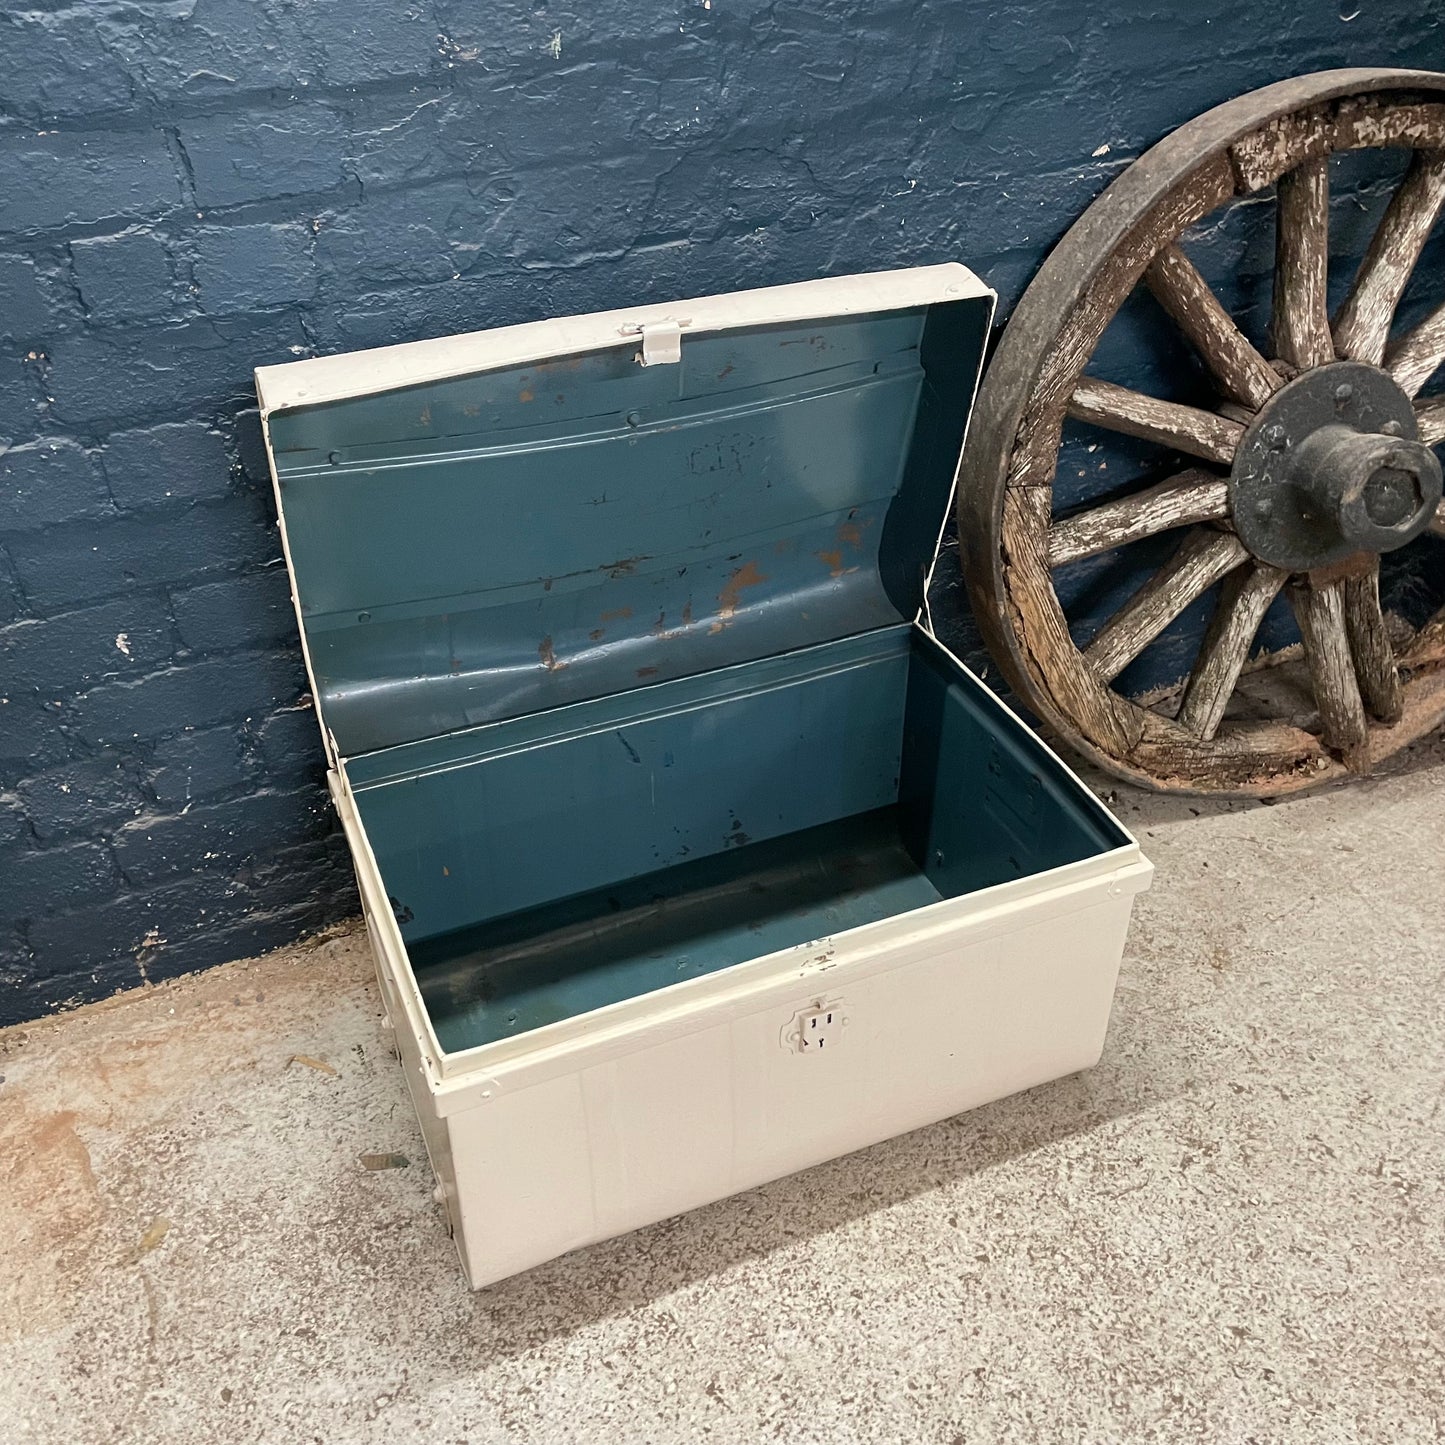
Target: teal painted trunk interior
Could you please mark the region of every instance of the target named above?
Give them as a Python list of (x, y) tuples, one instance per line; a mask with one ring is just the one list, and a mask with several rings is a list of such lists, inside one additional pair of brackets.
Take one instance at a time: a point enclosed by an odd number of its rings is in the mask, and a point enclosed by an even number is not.
[(274, 413), (268, 422), (294, 575), (321, 710), (341, 756), (347, 757), (743, 662), (913, 619), (945, 515), (991, 314), (991, 299), (976, 296), (932, 306), (685, 336), (678, 364), (639, 366), (636, 343)]
[(439, 1041), (448, 1053), (475, 1047), (797, 945), (1113, 850), (1128, 841), (1118, 826), (1035, 739), (918, 627), (896, 625), (791, 652), (388, 750), (346, 764), (356, 801)]
[(977, 295), (891, 311), (683, 334), (680, 362), (640, 366), (636, 341), (272, 413), (269, 428), (297, 593), (323, 720), (332, 735), (439, 1041), (448, 1054), (490, 1043), (774, 953), (1115, 849), (1128, 839), (1035, 740), (916, 623), (951, 490), (991, 313), (991, 298)]

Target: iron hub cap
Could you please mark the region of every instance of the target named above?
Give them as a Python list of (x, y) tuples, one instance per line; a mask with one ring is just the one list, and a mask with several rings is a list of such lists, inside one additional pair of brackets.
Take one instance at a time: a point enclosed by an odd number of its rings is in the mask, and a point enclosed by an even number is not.
[(1379, 554), (1402, 546), (1418, 537), (1429, 524), (1442, 498), (1442, 468), (1434, 453), (1419, 441), (1413, 402), (1385, 370), (1355, 362), (1338, 362), (1304, 373), (1278, 391), (1248, 426), (1236, 455), (1230, 482), (1231, 515), (1238, 537), (1256, 558), (1278, 568), (1301, 573), (1329, 566), (1361, 553)]

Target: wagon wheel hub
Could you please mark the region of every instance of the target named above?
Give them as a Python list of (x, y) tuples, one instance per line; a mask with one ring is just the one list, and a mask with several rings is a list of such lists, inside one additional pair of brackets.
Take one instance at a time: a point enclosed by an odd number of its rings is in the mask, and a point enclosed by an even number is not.
[(1304, 373), (1274, 394), (1245, 431), (1229, 479), (1232, 520), (1239, 538), (1258, 560), (1288, 571), (1317, 571), (1361, 553), (1380, 554), (1401, 547), (1425, 532), (1442, 499), (1442, 468), (1434, 453), (1419, 441), (1414, 405), (1404, 391), (1385, 370), (1356, 362), (1336, 362)]

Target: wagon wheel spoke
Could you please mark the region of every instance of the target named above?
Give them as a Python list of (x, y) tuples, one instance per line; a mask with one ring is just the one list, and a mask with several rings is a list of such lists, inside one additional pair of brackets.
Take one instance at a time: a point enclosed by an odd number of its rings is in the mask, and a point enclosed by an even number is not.
[(1394, 313), (1445, 200), (1445, 156), (1418, 152), (1373, 237), (1347, 297), (1336, 316), (1333, 332), (1335, 350), (1344, 357), (1374, 365), (1381, 363)]
[(1445, 363), (1445, 304), (1443, 304), (1391, 346), (1386, 353), (1385, 366), (1399, 386), (1410, 396), (1415, 396), (1438, 368)]
[(1281, 176), (1278, 183), (1273, 342), (1277, 354), (1288, 363), (1303, 370), (1328, 364), (1335, 359), (1327, 311), (1328, 221), (1329, 194), (1327, 157), (1314, 157)]
[(1287, 580), (1287, 572), (1262, 564), (1235, 571), (1224, 580), (1220, 599), (1187, 684), (1176, 720), (1207, 742), (1215, 736), (1265, 614)]
[(1169, 316), (1197, 350), (1229, 398), (1257, 411), (1282, 384), (1282, 378), (1242, 333), (1200, 273), (1176, 243), (1166, 246), (1145, 271), (1146, 284)]
[(1445, 440), (1445, 394), (1416, 400), (1415, 413), (1421, 441), (1427, 445), (1434, 446)]
[(1178, 527), (1226, 519), (1229, 507), (1227, 479), (1199, 468), (1191, 468), (1137, 493), (1058, 521), (1049, 529), (1048, 562), (1052, 569)]
[(1379, 570), (1377, 562), (1365, 574), (1347, 579), (1343, 585), (1343, 610), (1356, 676), (1364, 702), (1370, 714), (1384, 722), (1393, 723), (1400, 718), (1403, 708), (1401, 684), (1392, 645), (1387, 634), (1379, 596)]
[(1180, 615), (1195, 600), (1247, 557), (1247, 552), (1235, 536), (1205, 527), (1190, 532), (1169, 562), (1145, 582), (1129, 601), (1104, 623), (1082, 655), (1091, 672), (1101, 682), (1110, 682)]
[(1364, 766), (1364, 751), (1368, 733), (1364, 705), (1353, 664), (1341, 582), (1317, 588), (1307, 584), (1290, 587), (1289, 594), (1299, 628), (1319, 712), (1324, 743), (1343, 752), (1347, 766), (1358, 769)]
[(1068, 415), (1078, 420), (1140, 438), (1155, 441), (1191, 455), (1228, 466), (1232, 461), (1244, 428), (1240, 423), (1198, 408), (1165, 401), (1107, 382), (1088, 377), (1079, 379), (1067, 407)]
[(1400, 661), (1408, 668), (1426, 667), (1445, 661), (1445, 608), (1442, 608), (1422, 627), (1402, 650)]

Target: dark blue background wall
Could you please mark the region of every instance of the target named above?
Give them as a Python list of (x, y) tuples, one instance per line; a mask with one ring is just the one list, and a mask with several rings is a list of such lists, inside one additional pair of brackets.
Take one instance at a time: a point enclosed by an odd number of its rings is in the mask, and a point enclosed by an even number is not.
[(1438, 0), (1045, 3), (757, 4), (736, 0), (578, 7), (448, 0), (90, 0), (35, 4), (0, 16), (0, 444), (0, 740), (0, 1022), (256, 951), (355, 911), (347, 861), (324, 802), (320, 749), (299, 663), (250, 388), (255, 364), (578, 311), (949, 258), (966, 259), (1012, 301), (1052, 242), (1118, 169), (1168, 129), (1213, 103), (1283, 76), (1343, 63), (1445, 64)]

